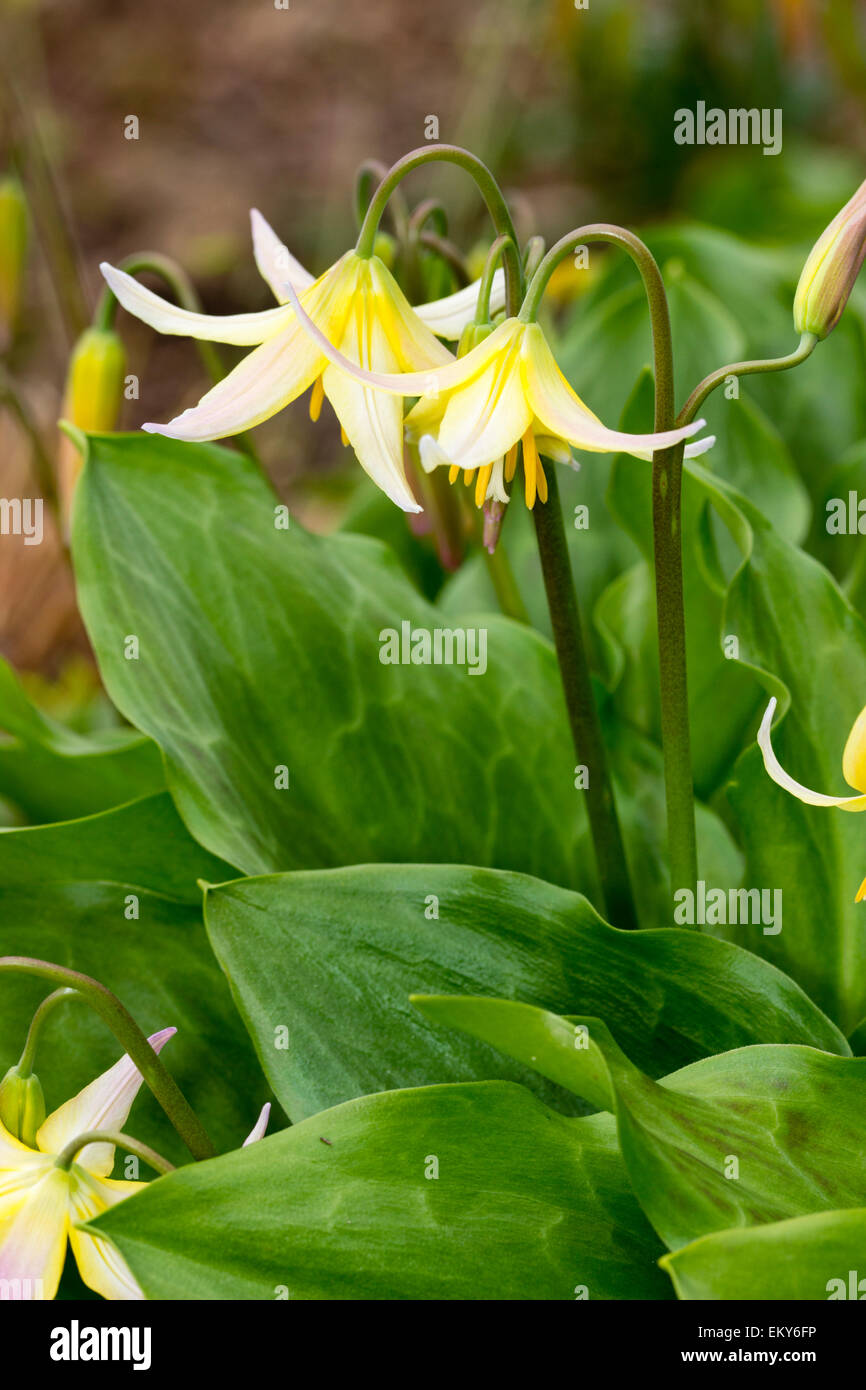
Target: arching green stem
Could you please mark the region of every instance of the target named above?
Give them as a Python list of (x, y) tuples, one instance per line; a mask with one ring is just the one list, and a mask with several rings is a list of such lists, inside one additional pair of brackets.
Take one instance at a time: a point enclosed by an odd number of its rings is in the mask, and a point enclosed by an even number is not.
[(691, 423), (708, 396), (729, 377), (782, 371), (798, 365), (809, 357), (819, 340), (815, 334), (803, 333), (797, 347), (789, 354), (773, 359), (760, 359), (730, 364), (713, 372), (696, 386), (677, 418), (677, 425)]
[(32, 1018), (23, 1050), (17, 1066), (18, 1075), (22, 1078), (30, 1077), (33, 1069), (38, 1041), (42, 1026), (58, 1003), (71, 998), (79, 997), (75, 989), (64, 987), (54, 991), (45, 998), (38, 1007)]
[(137, 1068), (172, 1124), (195, 1159), (204, 1159), (214, 1156), (214, 1148), (203, 1126), (176, 1083), (129, 1012), (110, 990), (93, 978), (63, 966), (23, 956), (0, 957), (0, 972), (26, 973), (75, 990), (91, 1005), (107, 1025)]
[(80, 1151), (91, 1143), (107, 1143), (123, 1148), (140, 1158), (161, 1175), (175, 1171), (175, 1167), (153, 1149), (129, 1135), (119, 1132), (104, 1130), (85, 1131), (69, 1143), (56, 1158), (55, 1167), (68, 1171)]
[[(672, 890), (695, 886), (698, 871), (688, 703), (685, 620), (682, 566), (681, 509), (683, 447), (656, 452), (653, 459), (652, 486), (654, 563), (660, 679), (660, 710), (669, 858)], [(646, 245), (630, 231), (607, 224), (590, 224), (567, 235), (552, 247), (538, 267), (529, 286), (520, 317), (526, 321), (535, 320), (547, 284), (557, 265), (579, 245), (601, 242), (620, 247), (630, 255), (641, 276), (648, 301), (652, 331), (655, 391), (654, 428), (657, 433), (673, 428), (675, 408), (672, 339), (667, 299), (660, 269)]]
[(490, 300), (495, 272), (500, 258), (504, 261), (511, 250), (516, 250), (514, 243), (509, 235), (499, 235), (494, 240), (488, 252), (479, 285), (475, 317), (475, 325), (482, 326), (490, 322)]
[(452, 163), (468, 172), (476, 182), (489, 210), (497, 233), (511, 238), (513, 249), (506, 259), (508, 314), (516, 313), (523, 292), (523, 274), (517, 250), (517, 239), (509, 209), (494, 177), (485, 164), (469, 151), (445, 143), (417, 148), (394, 164), (371, 199), (358, 237), (356, 251), (359, 256), (369, 258), (373, 253), (376, 232), (389, 199), (402, 180), (411, 172), (425, 164), (440, 161)]

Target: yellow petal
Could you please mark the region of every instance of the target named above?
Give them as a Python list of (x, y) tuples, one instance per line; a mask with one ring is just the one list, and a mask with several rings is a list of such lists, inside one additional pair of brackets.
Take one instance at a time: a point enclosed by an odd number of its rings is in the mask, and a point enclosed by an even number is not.
[(773, 750), (771, 740), (771, 728), (777, 702), (774, 696), (769, 702), (757, 735), (757, 740), (762, 752), (765, 767), (771, 778), (779, 785), (805, 803), (825, 807), (836, 807), (848, 811), (857, 812), (866, 809), (866, 795), (856, 796), (835, 797), (812, 791), (789, 775), (781, 766)]
[[(105, 1299), (116, 1301), (142, 1300), (144, 1295), (119, 1252), (108, 1240), (77, 1229), (75, 1224), (70, 1224), (69, 1238), (82, 1281)], [(147, 1183), (94, 1178), (73, 1164), (70, 1197), (72, 1223), (83, 1223), (146, 1187)]]
[(703, 427), (704, 421), (699, 421), (679, 429), (653, 434), (631, 434), (606, 428), (575, 393), (561, 372), (539, 324), (529, 324), (524, 331), (521, 354), (521, 368), (527, 398), (545, 433), (567, 441), (576, 447), (593, 452), (624, 452), (649, 460), (655, 450), (669, 447), (691, 436)]
[(866, 792), (866, 707), (858, 715), (847, 740), (843, 755), (843, 775), (848, 783), (862, 792)]
[(133, 277), (107, 263), (101, 263), (100, 269), (107, 283), (119, 301), (126, 310), (161, 333), (237, 345), (253, 345), (263, 343), (293, 320), (293, 309), (279, 307), (256, 313), (222, 316), (213, 316), (186, 310), (162, 298), (142, 285)]
[(29, 1171), (29, 1181), (15, 1190), (0, 1194), (0, 1287), (6, 1290), (5, 1296), (23, 1300), (51, 1300), (55, 1296), (64, 1264), (69, 1224), (70, 1176), (54, 1166), (50, 1159), (43, 1158), (41, 1172)]
[(859, 902), (866, 898), (866, 878), (863, 879), (855, 897), (855, 902)]
[(505, 348), (469, 383), (451, 393), (443, 415), (438, 437), (440, 445), (451, 459), (466, 469), (491, 463), (505, 454), (524, 433), (531, 422), (532, 412), (527, 404), (517, 364), (520, 346), (520, 337), (512, 337)]
[(427, 371), (398, 373), (369, 370), (359, 365), (335, 346), (334, 342), (316, 321), (294, 291), (288, 287), (289, 300), (297, 315), (299, 323), (330, 363), (363, 385), (401, 396), (421, 396), (448, 391), (472, 379), (521, 327), (515, 319), (505, 321), (487, 338), (462, 358), (452, 360), (447, 364)]
[[(325, 390), (360, 464), (372, 479), (393, 502), (407, 512), (419, 512), (421, 508), (415, 499), (406, 477), (403, 455), (403, 413), (401, 399), (364, 386), (334, 366), (327, 365), (323, 378)], [(358, 294), (341, 347), (350, 359), (357, 359), (361, 366), (378, 368), (393, 365), (393, 354), (381, 324), (370, 314), (369, 296)]]
[(412, 309), (391, 273), (380, 259), (374, 256), (369, 260), (369, 273), (374, 301), (372, 310), (381, 322), (399, 370), (415, 371), (447, 365), (456, 359), (438, 340)]

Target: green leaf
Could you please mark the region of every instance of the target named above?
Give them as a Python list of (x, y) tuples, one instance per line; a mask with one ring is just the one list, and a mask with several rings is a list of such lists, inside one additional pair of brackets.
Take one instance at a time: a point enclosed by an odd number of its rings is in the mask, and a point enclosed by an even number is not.
[(616, 1114), (621, 1152), (635, 1192), (647, 1216), (669, 1248), (677, 1248), (709, 1232), (864, 1204), (866, 1184), (861, 1157), (863, 1107), (866, 1102), (866, 1059), (835, 1056), (806, 1047), (767, 1045), (738, 1049), (696, 1062), (656, 1083), (633, 1064), (616, 1043), (605, 1023), (589, 1017), (565, 1017), (506, 1000), (415, 997), (414, 1002), (428, 1018), (465, 1030), (538, 1069), (541, 1074)]
[[(0, 954), (23, 954), (69, 966), (97, 978), (115, 992), (147, 1033), (173, 1024), (178, 1030), (163, 1058), (208, 1129), (218, 1149), (239, 1144), (251, 1128), (268, 1091), (203, 929), (196, 877), (225, 873), (225, 867), (191, 840), (166, 793), (128, 806), (64, 825), (0, 831)], [(36, 1065), (50, 1109), (67, 1099), (119, 1058), (120, 1048), (110, 1031), (84, 1002), (67, 1001), (52, 1013), (44, 1029)], [(49, 990), (44, 981), (4, 972), (0, 980), (0, 1075), (18, 1059), (32, 1012)], [(177, 1160), (187, 1153), (149, 1093), (143, 1090), (130, 1121), (131, 1132)]]
[(0, 659), (0, 794), (16, 804), (30, 821), (40, 823), (78, 818), (164, 789), (165, 782), (159, 750), (150, 739), (131, 729), (111, 728), (80, 735), (44, 715), (30, 702), (8, 665)]
[(591, 1299), (666, 1298), (670, 1285), (653, 1263), (662, 1252), (629, 1190), (607, 1117), (568, 1120), (554, 1113), (519, 1087), (504, 1083), (481, 1083), (392, 1092), (353, 1101), (234, 1154), (179, 1169), (103, 1215), (89, 1228), (114, 1240), (150, 1299), (326, 1299), (573, 1300), (582, 1285)]
[(685, 1300), (744, 1300), (819, 1301), (866, 1298), (866, 1276), (863, 1259), (866, 1248), (866, 1208), (818, 1213), (755, 1227), (729, 1230), (706, 1236), (666, 1256), (660, 1262), (672, 1278), (678, 1298)]
[[(274, 1091), (293, 1120), (367, 1092), (447, 1081), (510, 1079), (539, 1088), (532, 1068), (514, 1066), (504, 1054), (431, 1025), (408, 1002), (410, 992), (502, 995), (564, 1012), (603, 1013), (639, 1066), (657, 1076), (698, 1057), (757, 1041), (798, 1042), (847, 1054), (846, 1040), (791, 981), (749, 953), (695, 932), (672, 929), (626, 932), (607, 926), (581, 896), (527, 877), (484, 869), (442, 865), (391, 865), (245, 879), (208, 889), (205, 904), (206, 928)], [(289, 1028), (289, 1048), (275, 1047), (276, 1026)]]
[[(383, 629), (442, 628), (442, 614), (419, 598), (382, 545), (357, 536), (310, 536), (293, 522), (289, 532), (274, 529), (275, 498), (253, 464), (234, 452), (143, 435), (93, 437), (76, 500), (74, 542), (80, 602), (107, 687), (120, 709), (163, 748), (170, 790), (192, 835), (213, 852), (248, 873), (385, 860), (472, 860), (539, 874), (559, 883), (592, 886), (594, 870), (577, 855), (581, 826), (559, 676), (552, 649), (528, 629), (501, 618), (487, 618), (487, 671), (478, 676), (457, 665), (386, 665), (379, 661)], [(124, 659), (123, 635), (139, 636), (139, 660)], [(289, 789), (274, 785), (278, 768), (288, 768)]]
[[(698, 466), (689, 467), (736, 541), (743, 559), (728, 592), (723, 628), (738, 637), (740, 662), (756, 672), (768, 691), (779, 697), (778, 723), (772, 738), (781, 763), (799, 782), (828, 793), (842, 791), (841, 758), (846, 735), (863, 705), (866, 688), (866, 628), (826, 570), (779, 535), (747, 499)], [(737, 924), (723, 928), (726, 934), (766, 956), (795, 978), (847, 1033), (866, 1014), (866, 935), (855, 895), (866, 868), (862, 824), (858, 816), (804, 804), (775, 784), (765, 771), (758, 749), (754, 746), (739, 760), (728, 795), (736, 816), (736, 828), (746, 854), (745, 885), (781, 891), (783, 908), (782, 931), (766, 935), (761, 925)]]

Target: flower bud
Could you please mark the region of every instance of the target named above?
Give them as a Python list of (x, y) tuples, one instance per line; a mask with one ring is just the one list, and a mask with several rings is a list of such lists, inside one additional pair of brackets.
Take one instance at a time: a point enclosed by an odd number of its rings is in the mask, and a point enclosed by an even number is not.
[(825, 338), (836, 325), (846, 305), (866, 253), (866, 180), (827, 227), (810, 252), (800, 277), (794, 300), (794, 324), (797, 332), (814, 334), (819, 340)]
[(386, 266), (389, 270), (393, 270), (396, 260), (397, 244), (392, 236), (381, 230), (376, 233), (374, 244), (374, 253)]
[[(111, 329), (89, 328), (82, 333), (71, 355), (61, 417), (85, 432), (112, 431), (116, 426), (122, 402), (125, 374), (125, 353), (119, 336)], [(72, 441), (64, 435), (61, 439), (58, 462), (58, 483), (64, 513), (67, 517), (73, 489), (81, 466), (80, 454)]]
[(20, 1076), (18, 1066), (12, 1066), (0, 1082), (0, 1121), (10, 1134), (31, 1148), (36, 1148), (36, 1134), (45, 1119), (46, 1111), (42, 1088), (37, 1076), (32, 1073), (25, 1077)]
[(457, 348), (457, 357), (461, 358), (469, 353), (489, 336), (493, 330), (492, 324), (488, 323), (480, 325), (470, 321), (463, 330)]
[(28, 229), (27, 207), (22, 188), (17, 179), (11, 176), (0, 180), (0, 350), (5, 350), (13, 338), (20, 304), (26, 254)]

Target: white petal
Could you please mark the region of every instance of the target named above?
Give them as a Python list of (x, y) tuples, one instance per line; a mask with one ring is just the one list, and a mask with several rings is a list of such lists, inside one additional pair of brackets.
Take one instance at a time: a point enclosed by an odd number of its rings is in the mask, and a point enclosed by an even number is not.
[[(116, 1064), (47, 1117), (37, 1134), (37, 1143), (41, 1152), (57, 1155), (77, 1136), (87, 1131), (104, 1129), (119, 1130), (123, 1128), (142, 1082), (141, 1074), (128, 1055), (124, 1055)], [(100, 1143), (89, 1145), (77, 1155), (75, 1162), (100, 1176), (107, 1176), (113, 1170), (114, 1146)], [(173, 1028), (166, 1028), (150, 1036), (149, 1043), (157, 1054), (177, 1030)]]
[(250, 213), (254, 255), (258, 270), (271, 289), (280, 304), (288, 302), (283, 286), (288, 279), (299, 294), (314, 283), (315, 278), (292, 255), (257, 209), (251, 209)]
[(265, 1134), (269, 1120), (271, 1105), (269, 1102), (264, 1105), (256, 1122), (248, 1137), (244, 1141), (242, 1147), (246, 1147), (262, 1139)]
[(452, 462), (432, 434), (423, 434), (418, 441), (419, 456), (423, 467), (426, 473), (431, 473), (439, 466), (450, 466)]
[[(458, 340), (465, 326), (474, 320), (480, 285), (479, 280), (446, 297), (415, 307), (415, 313), (437, 337)], [(490, 299), (491, 317), (505, 307), (506, 291), (505, 273), (500, 267), (494, 274)]]
[(705, 438), (685, 445), (684, 454), (685, 458), (693, 458), (698, 457), (707, 452), (716, 444), (716, 436), (706, 436)]
[(280, 307), (257, 313), (222, 316), (212, 316), (183, 309), (162, 298), (143, 286), (133, 277), (103, 262), (100, 269), (107, 283), (125, 309), (161, 333), (237, 345), (255, 345), (265, 342), (293, 318), (291, 309)]
[(771, 728), (777, 702), (774, 696), (769, 702), (758, 732), (757, 741), (761, 750), (765, 767), (771, 778), (780, 786), (805, 803), (825, 807), (837, 807), (851, 811), (866, 809), (866, 795), (839, 797), (828, 796), (811, 790), (798, 782), (783, 769), (774, 752), (771, 741)]

